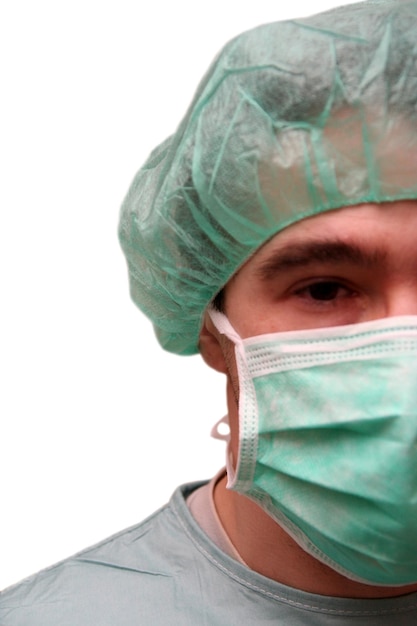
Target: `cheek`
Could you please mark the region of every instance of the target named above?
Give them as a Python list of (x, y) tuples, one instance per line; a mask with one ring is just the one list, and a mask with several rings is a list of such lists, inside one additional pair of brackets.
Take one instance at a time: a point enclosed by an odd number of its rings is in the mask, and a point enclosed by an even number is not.
[(232, 457), (232, 463), (235, 470), (237, 466), (239, 443), (239, 423), (238, 400), (236, 396), (236, 390), (229, 377), (228, 379), (227, 388), (227, 396), (228, 414), (230, 429), (230, 449)]
[(235, 354), (235, 347), (233, 343), (226, 337), (223, 334), (220, 339), (220, 343), (221, 347), (226, 370), (227, 376), (231, 386), (234, 392), (236, 403), (239, 395), (239, 385), (237, 368)]
[(259, 295), (248, 301), (245, 298), (230, 308), (230, 313), (228, 316), (230, 322), (236, 331), (243, 339), (263, 334), (293, 330), (299, 328), (299, 321), (295, 316), (293, 310), (284, 302), (280, 303), (272, 302), (272, 298), (263, 297)]
[(266, 328), (266, 324), (269, 317), (268, 313), (269, 305), (267, 299), (259, 290), (255, 288), (242, 271), (242, 274), (238, 274), (229, 284), (225, 293), (225, 313), (236, 332), (243, 338), (250, 337), (263, 332), (262, 328)]

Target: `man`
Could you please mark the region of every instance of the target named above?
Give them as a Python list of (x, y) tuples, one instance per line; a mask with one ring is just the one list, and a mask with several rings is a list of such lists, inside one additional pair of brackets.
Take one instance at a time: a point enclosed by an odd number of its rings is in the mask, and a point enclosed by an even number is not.
[(152, 320), (161, 345), (174, 352), (188, 354), (199, 351), (208, 364), (227, 376), (229, 439), (226, 469), (208, 483), (182, 486), (167, 506), (146, 521), (6, 591), (0, 602), (0, 626), (179, 624), (414, 624), (417, 618), (417, 465), (416, 453), (417, 251), (417, 118), (417, 1), (366, 1), (302, 20), (265, 25), (230, 41), (210, 69), (177, 133), (155, 151), (134, 181), (122, 208), (120, 237), (129, 265), (132, 297)]

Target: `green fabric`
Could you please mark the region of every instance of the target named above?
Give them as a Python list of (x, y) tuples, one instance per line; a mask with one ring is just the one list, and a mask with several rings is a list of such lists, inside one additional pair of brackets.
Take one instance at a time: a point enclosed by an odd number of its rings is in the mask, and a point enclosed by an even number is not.
[(0, 626), (270, 626), (274, 624), (284, 626), (414, 626), (417, 622), (417, 594), (383, 600), (359, 600), (327, 597), (303, 592), (277, 583), (254, 572), (222, 553), (201, 530), (191, 516), (184, 499), (196, 485), (177, 490), (168, 506), (140, 524), (129, 529), (10, 588), (0, 595)]
[(212, 298), (256, 249), (283, 228), (307, 216), (357, 203), (417, 198), (417, 69), (417, 1), (366, 1), (302, 19), (264, 25), (243, 34), (226, 45), (201, 82), (191, 106), (175, 134), (155, 150), (135, 178), (122, 207), (119, 234), (128, 263), (132, 298), (153, 322), (160, 343), (169, 351), (185, 354), (198, 352), (198, 336), (203, 312)]
[(405, 316), (331, 328), (279, 333), (243, 340), (237, 348), (240, 387), (244, 390), (239, 401), (239, 459), (236, 481), (231, 488), (253, 499), (295, 539), (303, 549), (345, 576), (361, 582), (395, 586), (415, 583), (417, 579), (417, 385), (417, 317)]

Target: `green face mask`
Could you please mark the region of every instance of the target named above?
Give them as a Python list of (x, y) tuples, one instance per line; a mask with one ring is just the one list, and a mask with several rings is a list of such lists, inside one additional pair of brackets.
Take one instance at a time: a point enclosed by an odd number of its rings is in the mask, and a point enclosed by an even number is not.
[(390, 318), (349, 326), (263, 335), (242, 340), (222, 313), (210, 311), (217, 329), (234, 342), (239, 378), (239, 455), (236, 471), (228, 467), (229, 487), (253, 499), (269, 514), (309, 553), (343, 575), (361, 582), (393, 586), (417, 582), (417, 317)]

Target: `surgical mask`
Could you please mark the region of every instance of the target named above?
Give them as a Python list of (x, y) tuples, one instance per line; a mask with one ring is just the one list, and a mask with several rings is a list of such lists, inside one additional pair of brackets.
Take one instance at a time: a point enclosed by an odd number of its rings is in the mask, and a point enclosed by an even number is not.
[(210, 314), (217, 329), (234, 343), (239, 380), (239, 452), (236, 470), (228, 460), (228, 487), (251, 498), (288, 532), (303, 549), (346, 577), (365, 583), (392, 586), (417, 582), (417, 316), (389, 318), (353, 325), (303, 331), (282, 332), (241, 339), (223, 314), (211, 309)]

